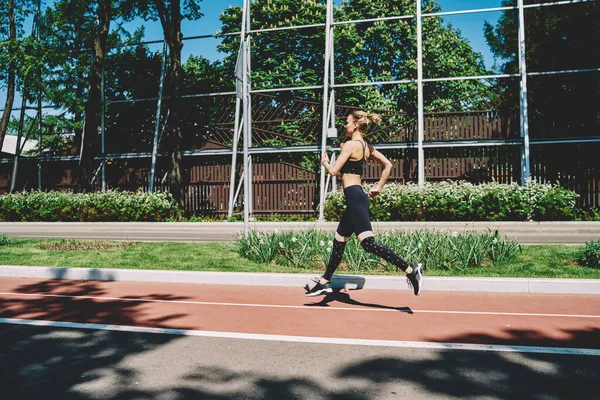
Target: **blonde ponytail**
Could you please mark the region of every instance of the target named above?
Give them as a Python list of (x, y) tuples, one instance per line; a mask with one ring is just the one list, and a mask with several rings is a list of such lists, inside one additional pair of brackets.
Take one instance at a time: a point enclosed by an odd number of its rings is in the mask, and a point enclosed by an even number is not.
[(377, 125), (379, 125), (382, 121), (381, 115), (377, 114), (367, 114), (366, 112), (358, 110), (354, 110), (351, 114), (353, 118), (359, 126), (359, 130), (364, 133), (366, 133), (368, 129), (369, 122), (371, 121)]
[(374, 114), (368, 114), (367, 116), (371, 121), (377, 125), (378, 125), (382, 122), (382, 118), (380, 114), (376, 114), (372, 113)]

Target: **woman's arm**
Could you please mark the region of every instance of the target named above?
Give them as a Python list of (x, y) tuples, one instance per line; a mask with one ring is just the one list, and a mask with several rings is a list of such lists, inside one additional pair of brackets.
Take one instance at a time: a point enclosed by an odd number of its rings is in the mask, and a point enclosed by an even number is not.
[(334, 165), (333, 166), (329, 164), (329, 158), (326, 152), (323, 153), (321, 160), (321, 164), (324, 166), (328, 173), (334, 176), (338, 174), (343, 166), (350, 157), (355, 149), (357, 149), (360, 144), (359, 142), (346, 142), (344, 146), (342, 146), (342, 150)]
[(381, 191), (386, 183), (391, 173), (392, 163), (381, 153), (374, 148), (370, 147), (370, 158), (375, 160), (380, 165), (385, 166), (381, 174), (380, 179), (376, 187), (372, 188), (369, 193), (370, 196), (373, 197), (377, 196)]

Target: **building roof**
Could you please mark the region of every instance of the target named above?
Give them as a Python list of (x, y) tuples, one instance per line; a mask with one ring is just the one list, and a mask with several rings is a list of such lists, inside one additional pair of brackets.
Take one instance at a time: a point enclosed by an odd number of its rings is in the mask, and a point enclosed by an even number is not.
[[(0, 152), (10, 154), (15, 154), (17, 143), (17, 136), (11, 135), (6, 135)], [(23, 148), (23, 143), (21, 140), (21, 145), (23, 149), (22, 153), (32, 150), (36, 149), (38, 144), (36, 140), (27, 140)]]

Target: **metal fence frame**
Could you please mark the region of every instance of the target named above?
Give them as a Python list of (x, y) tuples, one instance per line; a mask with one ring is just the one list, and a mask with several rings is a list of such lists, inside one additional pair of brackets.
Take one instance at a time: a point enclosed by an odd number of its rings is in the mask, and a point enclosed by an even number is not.
[[(530, 8), (561, 6), (592, 2), (596, 0), (570, 0), (524, 5), (523, 0), (517, 0), (517, 6), (500, 7), (432, 13), (422, 13), (421, 0), (416, 0), (416, 14), (347, 21), (334, 21), (333, 15), (334, 7), (333, 0), (326, 0), (326, 23), (251, 30), (251, 0), (243, 0), (241, 31), (227, 34), (204, 35), (189, 37), (183, 40), (240, 35), (240, 47), (236, 72), (236, 92), (208, 93), (182, 96), (188, 98), (236, 95), (236, 105), (234, 129), (234, 142), (231, 149), (212, 149), (183, 151), (184, 156), (213, 156), (232, 155), (232, 172), (237, 164), (238, 153), (242, 154), (243, 175), (238, 184), (237, 192), (244, 186), (244, 219), (245, 233), (248, 233), (248, 223), (252, 216), (252, 158), (253, 154), (276, 153), (337, 151), (339, 147), (327, 145), (327, 138), (332, 136), (335, 128), (335, 90), (339, 88), (363, 86), (390, 85), (417, 83), (418, 139), (416, 143), (400, 143), (380, 144), (377, 148), (388, 149), (418, 148), (418, 184), (423, 185), (425, 181), (424, 148), (496, 146), (519, 146), (521, 154), (521, 184), (525, 184), (531, 177), (529, 148), (534, 144), (600, 143), (600, 136), (564, 139), (530, 139), (528, 121), (527, 80), (528, 76), (600, 72), (600, 68), (534, 72), (527, 72), (525, 53), (525, 23), (524, 10)], [(513, 74), (435, 78), (424, 78), (422, 60), (422, 18), (508, 10), (518, 10), (518, 55), (519, 73)], [(423, 83), (456, 80), (507, 79), (520, 78), (520, 139), (487, 140), (483, 143), (478, 141), (424, 142)], [(344, 24), (354, 24), (381, 21), (395, 21), (401, 19), (416, 19), (417, 29), (417, 79), (340, 84), (335, 84), (334, 41), (334, 26)], [(251, 81), (251, 34), (274, 31), (311, 28), (325, 27), (325, 57), (323, 84), (314, 86), (272, 88), (253, 91)], [(96, 158), (100, 162), (102, 189), (106, 191), (105, 164), (108, 159), (151, 158), (151, 176), (149, 190), (152, 191), (157, 157), (165, 155), (157, 150), (160, 135), (162, 91), (166, 58), (166, 43), (161, 40), (143, 42), (138, 44), (163, 43), (163, 57), (161, 65), (161, 77), (157, 98), (106, 101), (104, 93), (104, 79), (102, 83), (101, 152)], [(323, 112), (321, 144), (309, 146), (273, 147), (252, 147), (251, 95), (262, 93), (302, 90), (323, 89)], [(157, 101), (157, 107), (153, 146), (152, 153), (132, 153), (106, 154), (104, 147), (104, 122), (106, 104), (137, 101)], [(40, 155), (29, 159), (38, 162), (38, 184), (41, 188), (41, 162), (79, 160), (81, 156), (41, 156), (41, 135), (39, 140)], [(319, 220), (323, 220), (323, 206), (330, 182), (325, 169), (321, 167), (320, 184)], [(0, 159), (0, 163), (14, 162), (11, 189), (16, 178), (18, 162), (22, 148), (18, 145), (13, 159)], [(234, 200), (235, 172), (231, 176), (228, 216), (232, 214)], [(40, 136), (42, 111), (41, 94), (38, 90), (37, 115)], [(12, 109), (25, 111), (27, 102), (25, 98), (22, 107)], [(36, 18), (39, 22), (40, 6), (39, 0)], [(34, 25), (34, 34), (39, 35), (39, 29)], [(243, 150), (238, 150), (241, 135)], [(19, 144), (22, 133), (19, 129), (18, 138)], [(335, 178), (331, 182), (335, 190)]]

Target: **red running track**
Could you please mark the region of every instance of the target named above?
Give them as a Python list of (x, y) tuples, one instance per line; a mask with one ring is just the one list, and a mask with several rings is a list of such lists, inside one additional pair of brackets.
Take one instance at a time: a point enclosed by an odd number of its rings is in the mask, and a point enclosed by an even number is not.
[(425, 290), (417, 297), (404, 287), (399, 290), (352, 290), (314, 298), (304, 297), (302, 288), (157, 283), (49, 280), (18, 278), (0, 278), (0, 318), (23, 319), (224, 332), (333, 338), (529, 346), (600, 349), (600, 296), (455, 292), (429, 292)]

